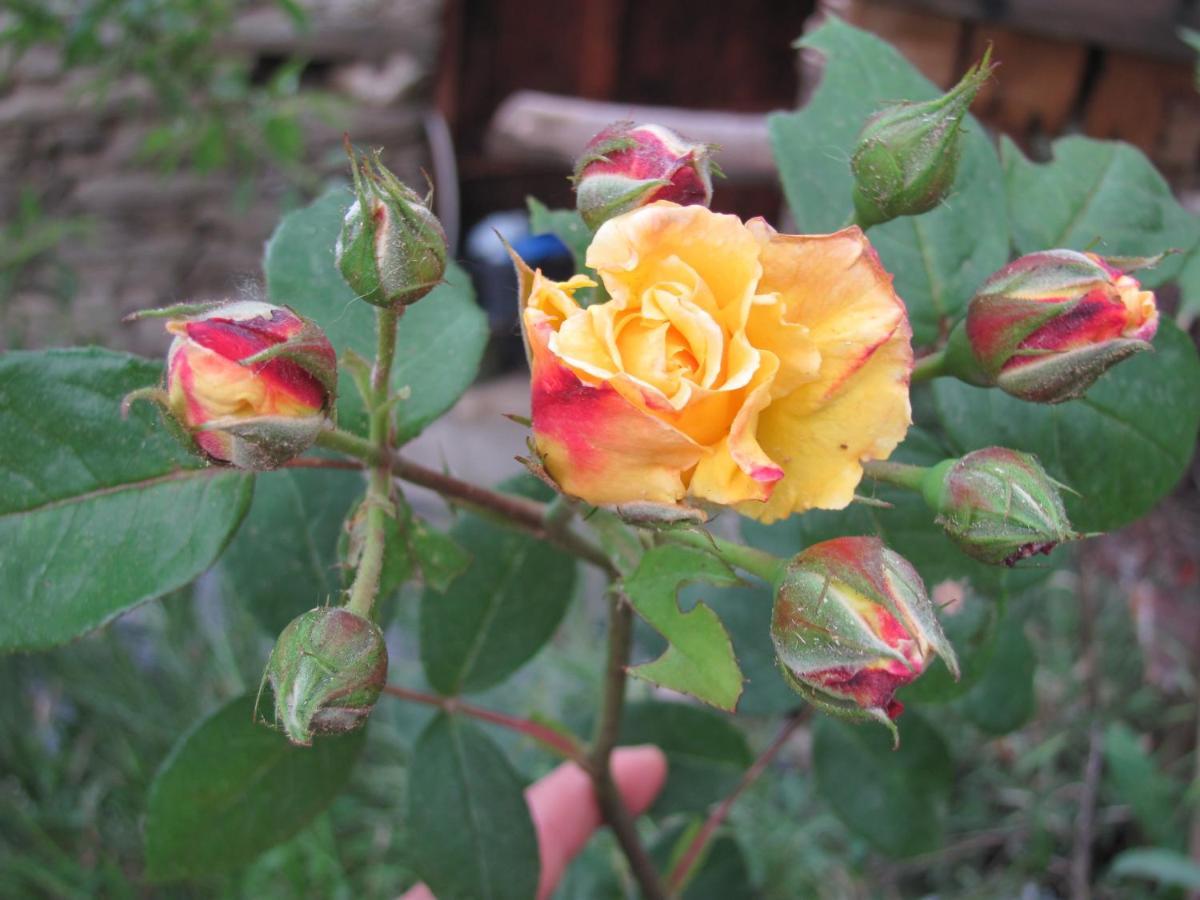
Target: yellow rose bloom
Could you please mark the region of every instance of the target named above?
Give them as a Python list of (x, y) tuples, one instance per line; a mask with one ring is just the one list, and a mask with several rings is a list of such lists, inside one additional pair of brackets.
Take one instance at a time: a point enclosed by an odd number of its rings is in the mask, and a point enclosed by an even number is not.
[(829, 235), (782, 236), (760, 218), (747, 222), (700, 207), (658, 202), (606, 221), (587, 250), (587, 265), (597, 271), (612, 299), (584, 308), (573, 299), (575, 291), (595, 283), (581, 275), (559, 284), (522, 267), (522, 323), (532, 368), (533, 439), (547, 472), (566, 493), (596, 505), (679, 504), (689, 498), (732, 507), (766, 523), (812, 508), (838, 509), (848, 505), (862, 476), (862, 461), (886, 458), (905, 435), (910, 419), (911, 330), (904, 307), (863, 232), (854, 226)]

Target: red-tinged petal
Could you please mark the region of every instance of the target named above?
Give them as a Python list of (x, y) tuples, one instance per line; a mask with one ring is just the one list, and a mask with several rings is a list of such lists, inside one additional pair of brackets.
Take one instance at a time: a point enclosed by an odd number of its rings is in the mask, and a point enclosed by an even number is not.
[(566, 493), (596, 505), (613, 505), (642, 502), (673, 504), (684, 498), (685, 488), (683, 474), (696, 464), (703, 450), (683, 434), (635, 407), (608, 383), (588, 384), (556, 358), (547, 345), (553, 326), (532, 309), (527, 313), (526, 328), (533, 356), (532, 407), (534, 441), (547, 471)]

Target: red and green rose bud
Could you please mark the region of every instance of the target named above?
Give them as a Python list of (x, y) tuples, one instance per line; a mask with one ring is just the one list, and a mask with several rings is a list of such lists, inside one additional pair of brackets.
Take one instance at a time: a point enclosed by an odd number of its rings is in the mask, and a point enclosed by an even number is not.
[(357, 157), (350, 150), (356, 199), (346, 212), (335, 250), (336, 263), (344, 279), (359, 297), (377, 306), (405, 306), (420, 300), (442, 282), (447, 265), (448, 248), (444, 229), (429, 207), (430, 196), (423, 198), (403, 183), (379, 161), (378, 152), (372, 157)]
[(264, 677), (273, 690), (275, 722), (293, 744), (308, 746), (314, 734), (347, 732), (361, 727), (371, 712), (386, 682), (388, 656), (385, 641), (378, 625), (344, 608), (325, 607), (311, 610), (294, 619), (280, 635), (269, 659)]
[(917, 678), (938, 655), (957, 678), (957, 659), (936, 618), (931, 601), (918, 574), (908, 562), (873, 537), (844, 537), (816, 544), (799, 554), (788, 565), (776, 595), (771, 632), (778, 659), (789, 685), (820, 709), (845, 718), (876, 720), (888, 725), (904, 708), (894, 697), (897, 690)]
[[(979, 385), (994, 385), (1012, 395), (1031, 402), (1056, 403), (1079, 397), (1110, 367), (1136, 353), (1150, 348), (1159, 321), (1153, 292), (1142, 290), (1138, 281), (1095, 254), (1058, 249), (1034, 253), (1022, 257), (992, 275), (970, 301), (965, 319), (952, 332), (946, 352), (946, 371), (964, 380)], [(1157, 260), (1142, 260), (1140, 264), (1152, 264)]]
[(329, 420), (336, 392), (336, 353), (324, 334), (316, 325), (287, 308), (256, 301), (240, 301), (212, 306), (197, 314), (168, 319), (166, 329), (175, 336), (167, 356), (166, 407), (203, 453), (215, 461), (253, 470), (273, 469), (304, 452), (316, 439)]
[(594, 230), (612, 217), (659, 200), (671, 201), (680, 205), (709, 205), (712, 198), (712, 175), (717, 169), (711, 158), (714, 147), (708, 144), (691, 142), (664, 126), (620, 121), (607, 127), (592, 139), (577, 162), (573, 178), (579, 212), (587, 225)]
[(922, 485), (923, 495), (949, 537), (968, 555), (988, 564), (1013, 566), (1017, 561), (1039, 553), (1047, 554), (1058, 544), (1079, 537), (1070, 526), (1057, 484), (1044, 470), (1034, 456), (1005, 448), (991, 447), (972, 452), (958, 459), (948, 460), (928, 470)]
[(902, 216), (918, 215), (934, 208), (948, 195), (955, 179), (961, 151), (963, 121), (974, 98), (992, 72), (989, 49), (982, 61), (967, 72), (957, 86), (940, 98), (920, 103), (904, 102), (890, 104), (870, 118), (860, 134), (850, 162), (854, 183), (852, 194), (857, 223), (865, 228)]

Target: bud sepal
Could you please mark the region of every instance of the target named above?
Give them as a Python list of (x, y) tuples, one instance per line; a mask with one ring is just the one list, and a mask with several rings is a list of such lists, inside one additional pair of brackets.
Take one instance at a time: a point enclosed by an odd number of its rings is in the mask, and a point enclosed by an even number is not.
[(712, 145), (689, 141), (670, 129), (660, 125), (617, 122), (604, 129), (591, 140), (577, 162), (572, 178), (576, 193), (577, 207), (586, 225), (594, 230), (610, 218), (659, 200), (667, 200), (682, 205), (709, 205), (712, 197), (712, 174), (719, 171), (711, 159)]
[(161, 404), (192, 446), (214, 462), (251, 470), (274, 469), (307, 450), (332, 420), (337, 386), (337, 357), (330, 342), (315, 324), (286, 307), (255, 301), (237, 301), (201, 307), (169, 319), (165, 328), (175, 336), (168, 353), (164, 392), (131, 396), (129, 400), (145, 397)]
[[(1012, 395), (1031, 402), (1057, 403), (1080, 397), (1105, 371), (1128, 357), (1150, 348), (1159, 321), (1153, 292), (1141, 290), (1138, 281), (1100, 256), (1061, 249), (1037, 252), (1022, 257), (992, 275), (970, 301), (965, 318), (952, 332), (946, 350), (946, 371), (971, 384), (997, 387)], [(1142, 265), (1154, 263), (1151, 259), (1132, 261)]]
[(405, 306), (418, 301), (443, 282), (448, 258), (447, 238), (440, 222), (430, 209), (431, 193), (423, 198), (402, 182), (381, 163), (378, 152), (369, 157), (357, 157), (347, 143), (353, 172), (355, 200), (347, 210), (335, 248), (336, 263), (344, 279), (360, 298), (376, 306), (388, 307)]
[(825, 710), (851, 718), (890, 721), (902, 713), (903, 705), (894, 699), (894, 692), (920, 675), (935, 655), (940, 656), (957, 679), (959, 670), (956, 656), (940, 627), (919, 575), (908, 562), (872, 537), (846, 537), (823, 542), (805, 550), (788, 564), (776, 595), (771, 632), (778, 660), (791, 686), (809, 699), (817, 698)]
[(856, 222), (864, 229), (901, 216), (918, 215), (933, 209), (949, 194), (956, 176), (961, 150), (962, 123), (973, 100), (992, 72), (990, 46), (982, 60), (965, 74), (956, 87), (941, 97), (920, 103), (900, 102), (889, 105), (872, 116), (863, 128), (851, 159), (851, 170), (854, 177), (853, 198)]
[(344, 608), (324, 607), (311, 610), (294, 619), (280, 635), (268, 661), (263, 681), (270, 683), (274, 696), (275, 723), (294, 745), (310, 746), (314, 734), (347, 732), (361, 727), (371, 712), (386, 682), (388, 655), (382, 632), (377, 624)]
[(1022, 559), (1038, 554), (1048, 554), (1061, 543), (1077, 539), (1081, 536), (1071, 528), (1059, 491), (1062, 486), (1047, 474), (1033, 455), (999, 447), (991, 447), (972, 452), (958, 459), (948, 460), (928, 470), (923, 486), (923, 495), (950, 539), (967, 555), (987, 564), (1012, 566)]

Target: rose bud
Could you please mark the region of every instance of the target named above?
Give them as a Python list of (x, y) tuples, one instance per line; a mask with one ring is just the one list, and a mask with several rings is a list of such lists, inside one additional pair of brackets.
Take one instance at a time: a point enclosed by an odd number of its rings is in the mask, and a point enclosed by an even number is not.
[(1040, 553), (1047, 554), (1058, 544), (1079, 537), (1071, 528), (1055, 481), (1048, 476), (1034, 456), (1005, 448), (991, 447), (970, 453), (959, 459), (949, 460), (930, 469), (923, 483), (923, 492), (927, 502), (938, 513), (938, 521), (952, 540), (969, 556), (989, 564), (1011, 566), (1021, 559)]
[(423, 198), (403, 183), (380, 162), (379, 156), (357, 158), (350, 149), (356, 199), (346, 212), (335, 249), (336, 263), (344, 279), (359, 297), (377, 306), (409, 305), (421, 299), (443, 281), (448, 256), (447, 239), (441, 223), (429, 209), (430, 196)]
[(326, 607), (311, 610), (294, 619), (280, 635), (268, 661), (264, 679), (270, 683), (274, 694), (276, 723), (294, 745), (311, 745), (313, 733), (339, 733), (359, 729), (370, 714), (385, 684), (388, 664), (387, 648), (378, 625), (344, 608)]
[(587, 226), (594, 230), (609, 218), (658, 200), (668, 200), (679, 204), (709, 206), (712, 196), (711, 173), (720, 171), (711, 160), (713, 145), (691, 142), (666, 127), (652, 124), (638, 125), (631, 122), (617, 122), (605, 128), (590, 141), (577, 163), (573, 177), (578, 209)]
[(308, 449), (328, 422), (335, 399), (337, 380), (337, 355), (321, 329), (285, 306), (274, 306), (250, 299), (215, 306), (196, 316), (168, 319), (167, 328), (175, 337), (167, 355), (167, 409), (207, 457), (243, 469), (274, 469)]
[(865, 228), (902, 216), (918, 215), (934, 208), (946, 197), (953, 185), (961, 152), (962, 124), (970, 105), (992, 71), (989, 48), (981, 62), (969, 70), (955, 88), (940, 98), (920, 103), (904, 102), (890, 104), (869, 119), (861, 132), (851, 159), (851, 170), (854, 177), (853, 196), (857, 224)]
[(844, 537), (816, 544), (796, 556), (788, 565), (774, 604), (771, 633), (779, 662), (790, 686), (820, 709), (845, 718), (876, 720), (888, 725), (902, 712), (903, 706), (893, 698), (896, 691), (919, 676), (937, 654), (957, 678), (958, 662), (939, 625), (920, 577), (909, 563), (873, 537)]
[(326, 424), (333, 407), (336, 385), (336, 354), (323, 332), (314, 324), (287, 308), (256, 301), (239, 301), (214, 306), (196, 315), (170, 319), (165, 327), (175, 336), (167, 357), (167, 408), (175, 420), (190, 434), (193, 441), (210, 459), (247, 469), (261, 470), (274, 468), (306, 451)]
[(1080, 397), (1107, 369), (1131, 355), (1150, 348), (1159, 321), (1153, 292), (1141, 290), (1139, 282), (1096, 255), (1067, 250), (1051, 250), (1025, 255), (992, 275), (969, 303), (966, 316), (951, 335), (946, 356), (947, 371), (961, 379), (981, 385), (995, 385), (1012, 395), (1031, 402), (1056, 403)]

